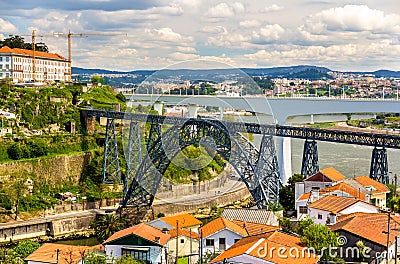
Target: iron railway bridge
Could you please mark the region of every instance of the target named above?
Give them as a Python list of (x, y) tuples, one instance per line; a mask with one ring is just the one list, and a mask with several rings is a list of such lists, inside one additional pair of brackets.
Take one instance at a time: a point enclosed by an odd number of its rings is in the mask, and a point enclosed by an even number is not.
[[(369, 146), (373, 147), (370, 170), (370, 177), (383, 183), (389, 183), (387, 153), (387, 148), (400, 149), (400, 137), (394, 135), (366, 133), (287, 126), (223, 121), (214, 119), (173, 117), (98, 110), (82, 110), (82, 115), (87, 123), (96, 118), (107, 118), (102, 174), (102, 183), (124, 183), (124, 198), (121, 207), (148, 207), (152, 204), (163, 175), (174, 157), (184, 148), (193, 144), (200, 144), (213, 150), (222, 156), (234, 167), (251, 194), (258, 208), (264, 208), (270, 202), (277, 202), (282, 184), (279, 173), (278, 164), (273, 136), (305, 139), (301, 173), (307, 177), (319, 171), (317, 141), (322, 141)], [(118, 154), (117, 135), (115, 120), (122, 120), (129, 123), (128, 140), (126, 150), (126, 171), (125, 176), (121, 178), (121, 174)], [(146, 151), (142, 151), (141, 140), (140, 123), (146, 123), (149, 128), (149, 132), (146, 140)], [(242, 134), (249, 133), (263, 135), (259, 149)]]

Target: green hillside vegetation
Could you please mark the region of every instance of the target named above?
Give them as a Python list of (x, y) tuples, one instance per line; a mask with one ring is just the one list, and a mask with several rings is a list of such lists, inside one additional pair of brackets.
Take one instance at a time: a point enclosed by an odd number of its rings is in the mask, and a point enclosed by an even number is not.
[(79, 106), (85, 106), (90, 105), (96, 109), (100, 109), (113, 110), (116, 104), (121, 104), (121, 111), (124, 111), (126, 108), (126, 99), (117, 94), (108, 86), (96, 86), (91, 88), (88, 92), (81, 95), (80, 99), (84, 101)]
[(213, 151), (197, 145), (190, 145), (182, 150), (172, 161), (166, 171), (164, 176), (170, 180), (176, 183), (187, 183), (195, 181), (195, 182), (208, 180), (220, 174), (224, 170), (225, 164), (225, 160), (218, 154), (214, 155)]

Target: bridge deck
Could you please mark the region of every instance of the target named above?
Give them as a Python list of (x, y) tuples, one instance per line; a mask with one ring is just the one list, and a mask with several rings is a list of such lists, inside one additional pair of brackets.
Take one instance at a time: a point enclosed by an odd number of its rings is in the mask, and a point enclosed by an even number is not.
[[(282, 137), (287, 137), (303, 139), (314, 139), (320, 141), (324, 141), (349, 144), (382, 147), (400, 149), (400, 136), (375, 133), (366, 133), (350, 131), (321, 129), (313, 128), (275, 125), (251, 123), (222, 121), (210, 119), (210, 121), (220, 122), (230, 131), (235, 131), (244, 133), (261, 134), (265, 134)], [(154, 115), (140, 114), (100, 110), (81, 110), (86, 112), (88, 117), (102, 117), (132, 121), (147, 122), (153, 122), (163, 124), (170, 124), (181, 123), (185, 120), (189, 120), (189, 118), (179, 117), (171, 117)]]

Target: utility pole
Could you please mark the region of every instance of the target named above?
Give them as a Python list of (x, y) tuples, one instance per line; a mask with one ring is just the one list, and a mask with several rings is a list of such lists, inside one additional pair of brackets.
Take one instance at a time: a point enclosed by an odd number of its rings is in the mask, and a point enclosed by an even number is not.
[(192, 248), (192, 232), (190, 227), (189, 231), (190, 243), (190, 254), (188, 260), (188, 264), (191, 264)]
[(396, 198), (397, 194), (397, 175), (395, 172), (394, 179), (394, 195)]
[(179, 223), (177, 219), (176, 222), (176, 259), (175, 263), (178, 264), (178, 240), (179, 236), (178, 223)]

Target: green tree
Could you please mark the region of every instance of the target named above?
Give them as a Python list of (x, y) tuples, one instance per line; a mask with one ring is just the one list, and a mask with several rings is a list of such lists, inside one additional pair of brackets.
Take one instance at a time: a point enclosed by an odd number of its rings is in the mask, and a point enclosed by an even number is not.
[(101, 255), (93, 254), (95, 253), (91, 252), (86, 256), (85, 255), (84, 262), (82, 263), (87, 264), (106, 264), (106, 257)]
[(29, 240), (24, 240), (26, 241), (19, 242), (17, 246), (12, 249), (21, 259), (25, 259), (25, 258), (36, 250), (40, 247), (40, 244), (38, 242), (34, 242)]
[(304, 230), (310, 226), (314, 224), (313, 220), (307, 216), (297, 223), (297, 225), (294, 231), (299, 235), (302, 236), (304, 235)]
[(289, 178), (288, 183), (288, 184), (282, 187), (279, 192), (279, 199), (280, 203), (286, 211), (294, 211), (295, 209), (295, 183), (303, 181), (306, 178), (300, 174), (294, 174), (293, 176)]
[(106, 82), (104, 77), (95, 75), (91, 77), (91, 83), (98, 83), (105, 84)]
[(125, 255), (123, 256), (122, 257), (122, 258), (116, 260), (115, 263), (118, 264), (143, 264), (146, 262), (142, 261), (135, 260), (133, 256), (129, 255)]
[(333, 260), (337, 261), (341, 259), (329, 254), (329, 250), (322, 251), (323, 248), (333, 248), (339, 246), (338, 241), (338, 234), (328, 229), (328, 227), (324, 225), (320, 224), (313, 224), (303, 229), (303, 235), (301, 236), (301, 240), (307, 247), (316, 249), (317, 254), (323, 254), (320, 259), (326, 261)]
[(103, 241), (110, 237), (110, 236), (116, 232), (121, 230), (124, 229), (127, 222), (127, 220), (123, 218), (119, 218), (119, 217), (113, 214), (107, 214), (103, 216), (98, 220), (92, 221), (90, 225), (90, 228), (94, 229), (96, 235), (99, 241)]
[(294, 231), (293, 228), (293, 226), (289, 218), (286, 217), (282, 217), (278, 219), (279, 223), (280, 228), (281, 226), (282, 231), (290, 233)]
[(126, 102), (127, 100), (125, 96), (121, 93), (118, 93), (116, 96), (116, 98), (122, 102)]

